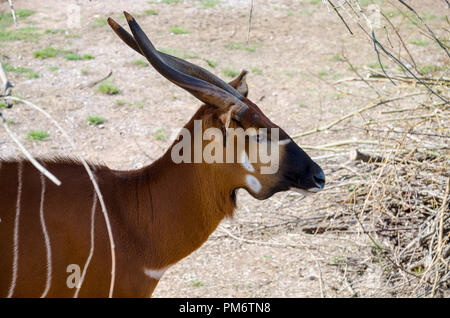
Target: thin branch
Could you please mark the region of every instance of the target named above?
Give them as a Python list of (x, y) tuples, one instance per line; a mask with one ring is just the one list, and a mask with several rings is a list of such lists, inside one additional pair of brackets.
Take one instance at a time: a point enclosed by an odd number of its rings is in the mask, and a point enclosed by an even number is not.
[[(0, 61), (0, 79), (3, 84), (3, 88), (1, 89), (0, 90), (0, 97), (9, 96), (11, 95), (13, 85), (9, 81), (6, 75), (6, 72), (4, 71), (2, 63)], [(6, 99), (7, 108), (11, 108), (12, 106), (12, 102)]]
[(380, 12), (381, 14), (385, 19), (391, 26), (394, 31), (399, 39), (402, 45), (410, 58), (414, 66), (414, 69), (419, 73), (417, 69), (417, 65), (416, 65), (415, 61), (410, 52), (399, 33), (397, 29), (392, 23), (388, 17), (382, 12)]
[(110, 77), (111, 77), (113, 73), (112, 70), (107, 74), (107, 75), (100, 79), (93, 82), (87, 85), (89, 86), (86, 86), (91, 88), (104, 81)]
[(424, 82), (417, 77), (409, 68), (405, 66), (403, 62), (402, 62), (385, 49), (383, 45), (375, 38), (368, 34), (366, 30), (358, 23), (357, 23), (359, 27), (363, 30), (366, 35), (373, 40), (384, 53), (392, 59), (410, 74), (420, 83), (424, 86), (433, 94), (443, 101), (447, 103), (448, 103), (448, 100), (447, 100), (432, 89)]
[(386, 72), (383, 65), (381, 61), (380, 54), (377, 48), (375, 34), (373, 28), (371, 33), (372, 37), (371, 36), (373, 43), (375, 52), (376, 52), (378, 62), (380, 66), (382, 71), (387, 78), (389, 79), (392, 84), (396, 86), (395, 82), (392, 80)]
[(248, 27), (247, 42), (247, 46), (249, 43), (250, 34), (251, 28), (252, 17), (253, 9), (253, 0), (251, 0), (250, 12), (249, 15)]
[(16, 144), (32, 165), (56, 185), (60, 186), (62, 182), (46, 169), (36, 160), (33, 157), (20, 142), (18, 139), (12, 132), (9, 128), (6, 120), (0, 112), (0, 116), (1, 122), (3, 126), (7, 133), (10, 137)]
[(381, 95), (378, 90), (374, 87), (360, 74), (347, 57), (343, 50), (343, 54), (342, 55), (344, 60), (349, 66), (352, 72), (354, 72), (359, 78), (362, 81), (369, 87), (373, 90), (375, 91), (379, 98)]
[(346, 27), (351, 35), (353, 35), (353, 33), (348, 25), (339, 12), (333, 3), (329, 0), (326, 1), (332, 6), (332, 7)]
[(434, 33), (428, 26), (416, 11), (410, 6), (402, 0), (397, 0), (405, 6), (416, 15), (416, 16), (422, 23), (427, 29), (433, 38), (446, 53), (448, 56), (449, 58), (450, 56), (450, 54), (444, 44), (436, 37)]
[(17, 19), (15, 11), (12, 0), (8, 0), (11, 10), (12, 16), (13, 16), (14, 24), (17, 25)]
[(409, 94), (394, 98), (384, 100), (380, 97), (363, 107), (353, 112), (349, 113), (338, 119), (332, 122), (327, 125), (298, 134), (292, 136), (293, 139), (313, 134), (318, 132), (322, 132), (327, 130), (343, 121), (363, 112), (378, 106), (391, 102), (399, 100), (410, 97), (421, 95), (423, 93), (415, 93), (413, 94)]

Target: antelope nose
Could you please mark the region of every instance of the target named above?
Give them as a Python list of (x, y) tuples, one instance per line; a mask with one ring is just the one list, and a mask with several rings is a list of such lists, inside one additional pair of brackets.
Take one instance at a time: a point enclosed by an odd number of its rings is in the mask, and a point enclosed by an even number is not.
[(323, 188), (325, 184), (325, 176), (323, 170), (319, 168), (319, 171), (317, 172), (313, 175), (313, 179), (315, 184), (319, 189), (323, 189)]

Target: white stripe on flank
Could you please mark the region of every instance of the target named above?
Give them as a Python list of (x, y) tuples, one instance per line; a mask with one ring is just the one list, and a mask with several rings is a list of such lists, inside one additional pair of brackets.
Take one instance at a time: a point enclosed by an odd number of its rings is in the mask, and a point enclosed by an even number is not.
[(74, 295), (74, 298), (78, 298), (78, 295), (84, 280), (87, 270), (88, 267), (90, 263), (94, 252), (95, 232), (95, 214), (97, 203), (97, 196), (95, 192), (94, 191), (93, 198), (93, 203), (91, 211), (91, 230), (90, 234), (91, 238), (90, 237), (91, 244), (90, 251), (88, 257), (84, 266), (80, 280), (76, 287), (76, 291)]
[(13, 254), (12, 278), (10, 288), (7, 296), (8, 298), (12, 297), (16, 285), (17, 275), (18, 264), (19, 242), (19, 221), (21, 204), (22, 186), (22, 174), (23, 168), (22, 163), (20, 160), (18, 163), (18, 187), (17, 192), (16, 213), (14, 225), (14, 231)]
[(144, 271), (145, 275), (151, 278), (156, 280), (160, 280), (160, 279), (168, 268), (170, 267), (168, 266), (163, 268), (154, 270), (155, 269), (149, 269), (145, 268)]
[(41, 297), (42, 298), (46, 297), (51, 285), (52, 269), (51, 248), (50, 241), (45, 222), (44, 215), (44, 200), (46, 188), (44, 175), (42, 173), (40, 174), (41, 180), (41, 190), (40, 213), (40, 219), (42, 230), (45, 240), (46, 249), (47, 263), (47, 273), (46, 284), (45, 289)]

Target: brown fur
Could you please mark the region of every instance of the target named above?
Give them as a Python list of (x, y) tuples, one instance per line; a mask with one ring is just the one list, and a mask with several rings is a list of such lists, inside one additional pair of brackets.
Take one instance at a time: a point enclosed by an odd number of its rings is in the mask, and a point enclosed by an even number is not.
[[(135, 171), (115, 171), (101, 165), (92, 165), (107, 207), (115, 243), (116, 262), (116, 275), (113, 297), (149, 297), (159, 281), (144, 275), (144, 269), (160, 269), (174, 264), (194, 251), (204, 243), (224, 217), (231, 217), (236, 206), (234, 194), (235, 189), (246, 186), (244, 180), (245, 172), (240, 164), (173, 163), (170, 156), (172, 146), (165, 154), (151, 165)], [(0, 296), (6, 297), (11, 284), (12, 270), (14, 225), (18, 190), (18, 178), (17, 173), (19, 164), (23, 166), (22, 191), (19, 225), (19, 250), (16, 286), (12, 297), (39, 297), (44, 291), (47, 271), (46, 250), (39, 215), (41, 188), (40, 174), (29, 162), (22, 160), (5, 160), (0, 163)], [(52, 279), (48, 297), (73, 297), (76, 290), (68, 288), (66, 282), (68, 276), (67, 265), (78, 264), (82, 270), (90, 251), (91, 212), (94, 194), (94, 189), (82, 165), (77, 160), (59, 159), (41, 161), (63, 183), (59, 187), (45, 179), (44, 216), (50, 240), (52, 257)], [(104, 218), (98, 203), (95, 218), (95, 247), (93, 256), (80, 292), (79, 297), (107, 297), (111, 278), (110, 245)], [(226, 114), (212, 106), (203, 105), (186, 126), (192, 133), (194, 119), (202, 119), (205, 126), (224, 127), (221, 118)], [(241, 86), (238, 80), (235, 84)]]

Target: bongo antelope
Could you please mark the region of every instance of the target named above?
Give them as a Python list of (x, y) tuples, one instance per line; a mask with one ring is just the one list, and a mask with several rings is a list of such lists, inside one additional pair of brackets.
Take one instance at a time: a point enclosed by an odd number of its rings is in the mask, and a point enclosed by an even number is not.
[[(261, 173), (263, 165), (260, 161), (251, 162), (248, 158), (249, 146), (234, 143), (236, 162), (174, 162), (171, 155), (173, 149), (182, 138), (178, 137), (165, 154), (150, 165), (137, 170), (125, 171), (112, 170), (103, 165), (90, 164), (106, 205), (114, 241), (115, 264), (114, 281), (110, 269), (112, 265), (110, 243), (104, 219), (100, 210), (99, 199), (90, 180), (79, 161), (70, 158), (39, 161), (63, 183), (59, 186), (51, 183), (25, 159), (0, 159), (0, 297), (150, 297), (165, 270), (201, 246), (224, 218), (232, 216), (236, 206), (236, 190), (242, 188), (258, 199), (263, 200), (280, 191), (293, 190), (316, 192), (324, 187), (325, 179), (322, 169), (280, 128), (268, 119), (258, 107), (247, 98), (246, 70), (228, 84), (204, 69), (181, 59), (157, 51), (132, 16), (125, 13), (132, 35), (110, 18), (109, 25), (126, 44), (145, 57), (156, 70), (170, 81), (189, 92), (204, 103), (184, 128), (194, 134), (195, 122), (201, 120), (201, 129), (214, 128), (225, 132), (225, 137), (215, 143), (226, 150), (227, 128), (256, 129), (266, 128), (266, 133), (248, 137), (256, 138), (258, 145), (275, 145), (279, 153), (279, 162), (274, 173)], [(71, 286), (71, 277), (78, 265), (81, 270), (75, 286)], [(273, 139), (272, 128), (279, 131), (277, 140)], [(205, 148), (207, 143), (203, 140), (200, 147)], [(108, 293), (112, 282), (112, 293)]]

